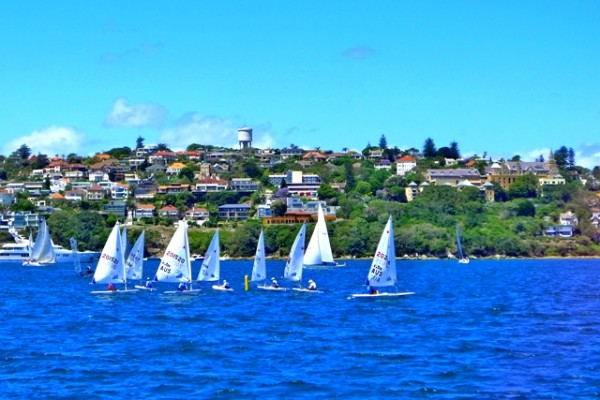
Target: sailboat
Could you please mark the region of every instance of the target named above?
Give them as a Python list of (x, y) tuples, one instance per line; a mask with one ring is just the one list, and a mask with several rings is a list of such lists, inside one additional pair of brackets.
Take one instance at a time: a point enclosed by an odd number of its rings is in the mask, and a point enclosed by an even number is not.
[(23, 262), (23, 265), (28, 266), (42, 266), (47, 264), (56, 263), (56, 257), (54, 248), (46, 221), (42, 220), (34, 243), (32, 248), (30, 243), (31, 252), (29, 259)]
[[(125, 263), (126, 275), (128, 280), (134, 280), (141, 281), (143, 277), (143, 266), (144, 258), (143, 260), (144, 251), (145, 231), (142, 232), (136, 241), (134, 245), (130, 250)], [(152, 290), (152, 287), (140, 284), (136, 284), (135, 288), (143, 290)]]
[(165, 291), (166, 294), (172, 294), (176, 293), (187, 294), (196, 294), (200, 292), (200, 289), (193, 289), (191, 285), (192, 281), (191, 261), (190, 259), (188, 235), (188, 226), (186, 220), (181, 220), (167, 247), (158, 267), (154, 280), (157, 282), (165, 282), (178, 283), (191, 286), (185, 290), (169, 291)]
[[(264, 233), (262, 229), (259, 236), (259, 237), (255, 254), (252, 272), (251, 277), (251, 282), (263, 282), (266, 278), (266, 257), (264, 241)], [(285, 291), (286, 289), (279, 286), (268, 285), (264, 284), (256, 286), (258, 289), (276, 291)]]
[(101, 294), (128, 293), (137, 292), (137, 289), (127, 289), (127, 277), (125, 267), (125, 261), (123, 255), (122, 240), (118, 221), (113, 228), (104, 246), (93, 276), (92, 284), (116, 284), (114, 283), (124, 284), (124, 289), (114, 290), (102, 290), (92, 291), (93, 294)]
[(456, 230), (456, 242), (458, 257), (458, 262), (462, 264), (468, 264), (470, 260), (469, 259), (469, 258), (465, 256), (462, 247), (462, 242), (460, 226), (457, 223)]
[(284, 279), (285, 279), (291, 282), (300, 282), (302, 278), (305, 239), (306, 223), (303, 223), (295, 238), (285, 265), (284, 274)]
[[(220, 249), (219, 230), (217, 230), (213, 236), (208, 248), (205, 254), (198, 274), (197, 281), (219, 281), (220, 277)], [(233, 289), (218, 285), (213, 285), (212, 288), (216, 290), (223, 290), (230, 291)]]
[(317, 223), (307, 246), (303, 262), (304, 266), (345, 266), (345, 264), (338, 264), (334, 261), (330, 244), (324, 213), (320, 202), (318, 205), (317, 219)]
[(350, 298), (375, 297), (396, 297), (414, 294), (414, 292), (382, 292), (381, 294), (377, 288), (393, 286), (396, 287), (397, 282), (396, 261), (392, 217), (390, 216), (383, 231), (371, 264), (367, 279), (367, 285), (371, 292), (367, 294), (352, 294)]

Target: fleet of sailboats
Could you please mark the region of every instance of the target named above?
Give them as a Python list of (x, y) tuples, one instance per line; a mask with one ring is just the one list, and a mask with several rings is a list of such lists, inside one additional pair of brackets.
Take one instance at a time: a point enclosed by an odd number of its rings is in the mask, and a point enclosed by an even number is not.
[[(95, 290), (91, 293), (126, 293), (150, 288), (141, 284), (134, 289), (128, 289), (127, 281), (142, 280), (143, 273), (145, 230), (138, 237), (126, 259), (125, 254), (127, 239), (122, 236), (127, 234), (126, 228), (121, 231), (118, 221), (113, 228), (106, 242), (92, 279), (92, 284), (109, 284), (107, 290)], [(384, 228), (371, 263), (367, 278), (368, 293), (351, 294), (350, 298), (398, 297), (414, 294), (414, 292), (397, 292), (397, 282), (396, 259), (392, 216), (390, 216)], [(181, 220), (161, 259), (154, 278), (153, 282), (179, 283), (177, 291), (163, 291), (167, 293), (196, 294), (201, 290), (192, 288), (192, 273), (188, 234), (188, 226), (186, 220)], [(306, 223), (303, 223), (296, 235), (285, 264), (283, 278), (287, 281), (298, 285), (302, 280), (304, 267), (311, 264), (305, 264), (304, 246), (306, 233)], [(214, 235), (203, 259), (196, 281), (220, 281), (220, 254), (219, 229)], [(257, 288), (269, 290), (287, 290), (274, 284), (268, 286), (264, 282), (267, 278), (264, 231), (261, 229), (257, 244), (250, 282), (257, 284)], [(292, 290), (321, 293), (310, 279), (311, 288), (293, 287)], [(212, 285), (215, 290), (232, 290), (223, 280), (223, 285)], [(396, 288), (395, 292), (389, 291), (382, 292), (378, 290), (389, 287)], [(313, 234), (317, 243), (320, 236), (328, 239), (327, 235)], [(123, 284), (124, 288), (116, 289), (112, 284)], [(310, 260), (327, 260), (321, 256), (314, 257)], [(45, 227), (38, 235), (42, 241)], [(457, 240), (460, 240), (460, 231), (457, 225)], [(76, 253), (76, 243), (71, 245)], [(332, 253), (326, 249), (321, 254)], [(321, 206), (317, 212), (322, 216)]]

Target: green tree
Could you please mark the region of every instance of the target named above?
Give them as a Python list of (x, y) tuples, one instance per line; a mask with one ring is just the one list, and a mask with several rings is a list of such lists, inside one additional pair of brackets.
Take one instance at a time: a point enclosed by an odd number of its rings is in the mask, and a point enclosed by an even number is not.
[(382, 149), (387, 149), (388, 145), (386, 137), (382, 134), (379, 141), (379, 148)]
[(452, 156), (448, 158), (456, 159), (460, 159), (461, 157), (461, 155), (458, 144), (456, 141), (452, 141), (450, 145), (451, 155)]
[(194, 171), (192, 168), (188, 167), (185, 167), (181, 169), (178, 175), (178, 178), (186, 178), (188, 181), (190, 183), (194, 181)]
[(31, 155), (31, 150), (26, 144), (22, 144), (16, 151), (17, 156), (21, 159), (24, 160), (28, 159)]
[(525, 174), (516, 178), (514, 183), (510, 187), (508, 191), (508, 195), (510, 199), (519, 198), (533, 198), (537, 196), (537, 192), (539, 184), (537, 176), (530, 174)]
[(284, 216), (287, 210), (287, 205), (285, 202), (281, 201), (273, 201), (271, 205), (271, 210), (272, 208), (273, 215), (279, 217)]
[(120, 159), (131, 156), (131, 150), (129, 147), (125, 146), (126, 147), (113, 148), (106, 152), (108, 154), (112, 157), (116, 159)]
[(527, 200), (523, 200), (518, 203), (517, 208), (517, 216), (534, 217), (536, 212), (536, 210), (535, 206), (531, 201)]
[(144, 147), (144, 144), (145, 140), (142, 136), (138, 136), (136, 140), (136, 149), (140, 149)]
[(437, 153), (436, 147), (434, 142), (432, 138), (427, 138), (424, 143), (423, 150), (423, 156), (426, 158), (432, 158), (436, 157)]
[(347, 194), (348, 193), (355, 189), (354, 188), (356, 184), (356, 180), (354, 176), (354, 171), (351, 162), (346, 162), (344, 165), (344, 177), (346, 182), (346, 186), (345, 190)]
[(334, 190), (330, 184), (326, 183), (321, 183), (321, 184), (317, 192), (318, 198), (321, 200), (329, 200), (337, 197), (338, 193)]
[(357, 193), (363, 196), (367, 195), (372, 193), (372, 189), (370, 184), (367, 182), (363, 181), (359, 181), (356, 185), (355, 190)]

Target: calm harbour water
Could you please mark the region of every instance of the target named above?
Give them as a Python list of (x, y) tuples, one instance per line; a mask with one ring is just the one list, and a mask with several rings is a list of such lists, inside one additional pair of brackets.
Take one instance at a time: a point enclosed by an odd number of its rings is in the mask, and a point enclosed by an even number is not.
[[(349, 294), (363, 292), (369, 261), (349, 261), (346, 268), (304, 270), (304, 281), (313, 278), (325, 293), (243, 291), (243, 276), (251, 271), (251, 261), (223, 261), (220, 275), (234, 285), (234, 293), (216, 292), (207, 285), (199, 296), (164, 295), (159, 290), (174, 286), (162, 283), (158, 292), (106, 296), (92, 295), (89, 280), (77, 277), (69, 264), (40, 268), (0, 264), (0, 309), (2, 313), (0, 361), (1, 399), (44, 398), (248, 398), (490, 398), (600, 398), (600, 260), (475, 260), (466, 266), (450, 261), (398, 261), (399, 290), (417, 292), (411, 297), (384, 300), (347, 299)], [(268, 261), (269, 274), (280, 277), (284, 268), (282, 261)], [(146, 275), (153, 276), (158, 263), (152, 261), (145, 266)], [(199, 264), (192, 264), (195, 277)]]

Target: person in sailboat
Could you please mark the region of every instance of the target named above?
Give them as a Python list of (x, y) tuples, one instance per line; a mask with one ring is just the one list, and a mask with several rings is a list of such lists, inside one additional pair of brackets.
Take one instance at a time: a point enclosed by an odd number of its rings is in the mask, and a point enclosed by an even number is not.
[(183, 282), (181, 282), (178, 286), (178, 290), (180, 291), (184, 291), (188, 289), (186, 284)]
[(107, 290), (110, 291), (115, 291), (116, 289), (112, 283), (109, 283), (107, 287)]
[(230, 286), (226, 280), (223, 280), (222, 284), (221, 286), (226, 289), (230, 289)]
[(377, 289), (375, 287), (371, 286), (369, 280), (368, 281), (367, 279), (366, 284), (369, 294), (374, 295), (379, 293)]
[(311, 279), (309, 280), (308, 281), (308, 290), (317, 290), (317, 286), (315, 282)]
[(93, 269), (92, 271), (91, 266), (88, 265), (86, 270), (86, 274), (89, 275), (93, 274)]
[(275, 288), (279, 288), (279, 285), (277, 281), (273, 276), (271, 279), (271, 286)]
[(146, 288), (152, 288), (153, 286), (153, 284), (149, 277), (147, 277), (145, 285)]

